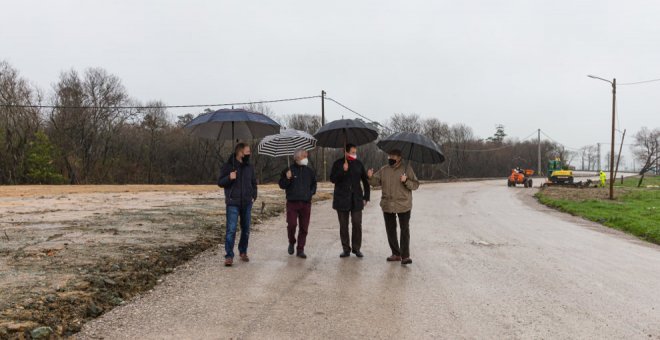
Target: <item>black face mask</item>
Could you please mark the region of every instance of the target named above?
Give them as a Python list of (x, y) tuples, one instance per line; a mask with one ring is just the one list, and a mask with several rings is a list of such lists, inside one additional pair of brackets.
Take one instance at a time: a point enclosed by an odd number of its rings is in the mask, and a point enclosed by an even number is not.
[(242, 162), (245, 164), (247, 164), (248, 163), (250, 159), (250, 155), (244, 155), (242, 158)]
[(388, 159), (388, 162), (390, 166), (394, 166), (397, 162), (396, 160), (392, 159)]

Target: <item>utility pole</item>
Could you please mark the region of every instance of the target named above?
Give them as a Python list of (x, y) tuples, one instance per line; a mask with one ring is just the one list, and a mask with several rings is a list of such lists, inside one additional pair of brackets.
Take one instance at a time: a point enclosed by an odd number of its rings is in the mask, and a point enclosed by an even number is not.
[(602, 170), (601, 165), (601, 144), (599, 143), (597, 143), (597, 147), (598, 163), (598, 171), (600, 172)]
[(542, 166), (541, 157), (541, 141), (540, 134), (541, 130), (539, 128), (538, 130), (538, 157), (537, 170), (539, 177), (542, 173), (541, 166)]
[(621, 157), (622, 147), (625, 139), (626, 129), (624, 129), (620, 146), (619, 152), (617, 158), (616, 166), (614, 176), (613, 178), (616, 179), (618, 175), (618, 171), (620, 159)]
[(609, 195), (609, 199), (612, 200), (614, 199), (613, 191), (614, 181), (615, 181), (614, 174), (614, 161), (615, 135), (615, 131), (616, 125), (615, 127), (616, 101), (616, 78), (614, 78), (612, 84), (612, 120), (611, 141), (610, 164), (610, 178)]
[[(325, 114), (324, 103), (326, 92), (322, 89), (321, 96), (321, 123), (323, 127), (325, 124)], [(322, 148), (323, 173), (323, 181), (327, 183), (327, 165), (325, 152), (325, 148)]]
[[(614, 152), (615, 136), (615, 132), (616, 124), (615, 126), (616, 104), (616, 77), (611, 81), (603, 78), (592, 75), (588, 75), (589, 78), (598, 79), (610, 83), (612, 87), (612, 119), (611, 142), (611, 147), (609, 163), (610, 176), (609, 199), (612, 200), (614, 199), (613, 193), (614, 175)], [(600, 150), (599, 151), (599, 164), (600, 162)], [(598, 148), (600, 149), (600, 143)]]

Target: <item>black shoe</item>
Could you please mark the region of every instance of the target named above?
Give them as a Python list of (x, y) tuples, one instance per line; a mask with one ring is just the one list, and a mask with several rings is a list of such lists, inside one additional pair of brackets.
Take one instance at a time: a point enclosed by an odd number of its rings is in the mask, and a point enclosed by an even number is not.
[(360, 258), (364, 257), (363, 253), (360, 251), (354, 251), (353, 253), (359, 258)]
[(410, 258), (404, 258), (403, 260), (402, 258), (401, 264), (404, 265), (412, 264), (412, 259)]
[(348, 257), (350, 256), (350, 252), (346, 251), (342, 252), (339, 256), (342, 258)]
[(290, 243), (288, 248), (288, 252), (291, 256), (292, 255), (294, 254), (294, 244), (292, 243)]
[(302, 251), (300, 252), (298, 252), (296, 256), (300, 258), (306, 259), (307, 257), (307, 255)]

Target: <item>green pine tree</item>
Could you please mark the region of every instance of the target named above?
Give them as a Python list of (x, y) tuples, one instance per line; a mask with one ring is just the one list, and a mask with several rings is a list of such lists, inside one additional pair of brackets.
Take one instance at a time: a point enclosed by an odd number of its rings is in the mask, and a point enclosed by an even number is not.
[(492, 142), (496, 144), (501, 144), (504, 140), (504, 139), (507, 135), (504, 131), (504, 125), (500, 124), (496, 126), (496, 133), (492, 136), (487, 138), (487, 141)]
[(49, 140), (46, 134), (40, 131), (35, 133), (35, 139), (29, 143), (27, 155), (27, 173), (28, 181), (33, 184), (60, 184), (64, 183), (64, 177), (55, 168), (53, 164), (56, 155), (56, 151), (54, 145)]

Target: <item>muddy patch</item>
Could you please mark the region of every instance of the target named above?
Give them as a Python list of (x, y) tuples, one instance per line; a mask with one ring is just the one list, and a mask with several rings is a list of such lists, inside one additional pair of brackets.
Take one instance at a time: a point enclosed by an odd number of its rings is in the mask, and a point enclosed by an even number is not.
[[(0, 189), (5, 196), (0, 197), (0, 338), (26, 338), (51, 332), (56, 336), (69, 336), (77, 332), (85, 321), (96, 317), (153, 287), (163, 275), (176, 271), (176, 267), (205, 250), (221, 243), (225, 226), (223, 194), (215, 186), (100, 186), (96, 192), (93, 186), (73, 187), (29, 186), (23, 193), (16, 186)], [(278, 187), (265, 185), (260, 188), (260, 197), (253, 210), (253, 223), (257, 225), (267, 218), (278, 215), (284, 210), (284, 194)], [(320, 192), (317, 199), (327, 199), (330, 195), (326, 192)]]

